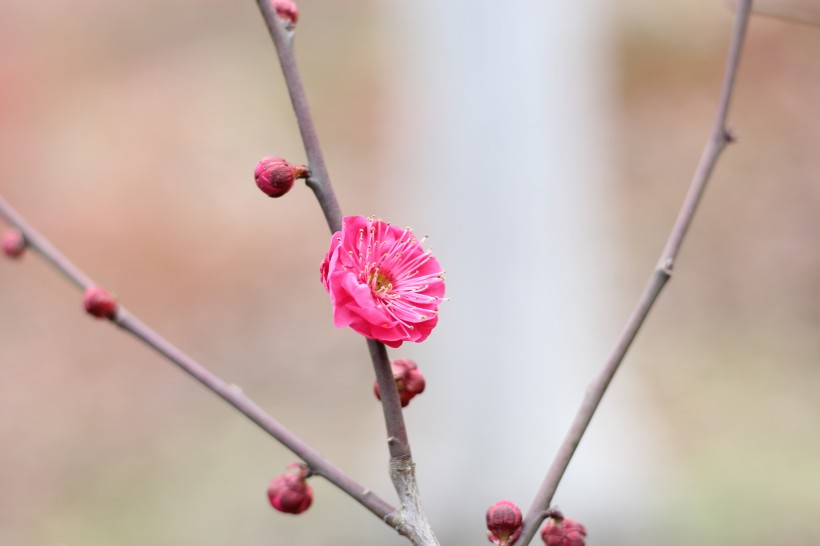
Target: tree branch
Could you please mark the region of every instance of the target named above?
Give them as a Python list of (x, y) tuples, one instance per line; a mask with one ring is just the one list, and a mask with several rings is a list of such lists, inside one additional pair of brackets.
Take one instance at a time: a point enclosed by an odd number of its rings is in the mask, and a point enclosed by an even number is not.
[(60, 253), (52, 244), (29, 225), (11, 206), (0, 194), (0, 216), (4, 217), (8, 223), (18, 228), (23, 235), (27, 245), (49, 263), (68, 280), (80, 289), (85, 290), (94, 284), (88, 276)]
[[(755, 4), (751, 14), (779, 19), (786, 22), (795, 23), (812, 26), (820, 26), (820, 9), (816, 5), (812, 7), (795, 2), (790, 2), (779, 0), (774, 0), (762, 1), (758, 0)], [(737, 0), (729, 0), (727, 3), (731, 9), (735, 10), (737, 7)]]
[[(323, 476), (381, 519), (391, 521), (395, 508), (360, 484), (269, 415), (257, 404), (243, 393), (238, 386), (227, 383), (151, 329), (119, 304), (112, 322), (144, 343), (173, 363), (240, 412), (304, 461), (313, 473)], [(87, 289), (96, 283), (69, 260), (15, 211), (4, 198), (0, 195), (0, 215), (21, 231), (29, 247), (38, 253), (58, 271), (81, 289)]]
[(368, 340), (368, 346), (381, 395), (381, 400), (388, 437), (388, 444), (390, 455), (390, 477), (399, 496), (402, 509), (397, 516), (397, 530), (417, 545), (439, 545), (423, 512), (415, 474), (415, 467), (409, 443), (400, 400), (385, 344), (372, 340)]
[(257, 0), (258, 6), (274, 43), (298, 124), (308, 161), (309, 173), (307, 184), (314, 192), (332, 232), (340, 231), (342, 223), (342, 214), (338, 201), (332, 188), (324, 158), (299, 72), (293, 49), (293, 32), (286, 29), (271, 0)]
[[(413, 461), (399, 398), (385, 345), (377, 341), (368, 340), (368, 347), (381, 394), (381, 400), (387, 432), (390, 457), (390, 475), (401, 503), (401, 509), (388, 523), (417, 546), (437, 546), (438, 542), (428, 522), (421, 506)], [(342, 214), (330, 181), (298, 69), (293, 48), (293, 32), (286, 29), (270, 0), (256, 0), (274, 43), (302, 137), (309, 165), (310, 174), (308, 182), (319, 202), (331, 232), (340, 231)]]
[(718, 106), (710, 136), (707, 141), (681, 209), (659, 260), (609, 357), (589, 387), (582, 403), (570, 427), (526, 516), (523, 529), (518, 544), (523, 545), (529, 544), (546, 515), (558, 486), (590, 422), (625, 355), (666, 283), (670, 279), (676, 258), (719, 156), (726, 146), (733, 138), (726, 126), (726, 120), (752, 4), (752, 0), (741, 0), (738, 6)]

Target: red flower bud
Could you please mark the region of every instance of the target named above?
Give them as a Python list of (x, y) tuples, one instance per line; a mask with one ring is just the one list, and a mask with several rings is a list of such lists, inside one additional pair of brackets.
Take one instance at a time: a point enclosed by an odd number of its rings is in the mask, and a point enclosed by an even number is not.
[(21, 256), (25, 250), (27, 244), (23, 235), (17, 228), (8, 229), (3, 235), (2, 242), (3, 251), (8, 257), (17, 258)]
[(587, 534), (583, 525), (569, 518), (553, 518), (548, 520), (541, 532), (542, 538), (546, 546), (585, 546), (585, 538)]
[[(396, 359), (391, 363), (391, 368), (399, 395), (402, 407), (407, 406), (412, 398), (424, 391), (426, 383), (424, 378), (417, 366), (412, 360), (406, 359)], [(380, 389), (377, 382), (374, 385), (374, 392), (379, 401), (381, 398)]]
[(513, 543), (521, 534), (523, 517), (520, 509), (510, 501), (504, 500), (496, 503), (489, 508), (486, 513), (487, 535), (489, 541), (502, 546), (507, 546)]
[(104, 289), (97, 286), (91, 286), (85, 291), (83, 303), (85, 310), (90, 314), (97, 318), (113, 319), (116, 315), (117, 311), (117, 301)]
[(295, 27), (299, 16), (297, 5), (293, 1), (287, 0), (273, 0), (273, 5), (276, 10), (278, 16), (284, 21), (289, 30)]
[(256, 166), (254, 175), (257, 186), (266, 194), (271, 197), (280, 197), (289, 191), (293, 185), (295, 179), (306, 178), (308, 173), (306, 167), (292, 165), (283, 159), (278, 157), (265, 157)]
[(299, 514), (307, 510), (311, 505), (313, 498), (313, 490), (306, 481), (308, 470), (304, 464), (297, 463), (289, 466), (298, 469), (275, 477), (271, 482), (267, 491), (270, 504), (277, 510), (284, 513)]

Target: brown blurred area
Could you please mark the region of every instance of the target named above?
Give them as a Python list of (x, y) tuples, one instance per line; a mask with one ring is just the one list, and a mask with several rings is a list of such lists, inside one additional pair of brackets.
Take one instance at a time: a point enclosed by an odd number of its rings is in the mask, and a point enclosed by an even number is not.
[[(111, 289), (138, 316), (249, 395), (354, 476), (379, 474), (367, 482), (390, 498), (380, 416), (371, 398), (371, 375), (364, 346), (356, 336), (333, 328), (317, 269), (329, 238), (318, 205), (303, 186), (276, 203), (261, 196), (250, 179), (254, 164), (266, 154), (304, 161), (297, 129), (268, 35), (253, 2), (168, 0), (133, 3), (82, 0), (62, 5), (6, 0), (0, 8), (0, 193), (99, 283)], [(663, 520), (650, 523), (633, 544), (814, 544), (820, 542), (820, 526), (813, 514), (820, 503), (820, 367), (820, 183), (820, 62), (820, 27), (755, 16), (751, 25), (730, 119), (740, 141), (722, 157), (670, 284), (625, 363), (651, 385), (653, 431), (673, 452)], [(0, 260), (0, 545), (403, 544), (403, 540), (325, 483), (314, 480), (318, 502), (300, 518), (275, 515), (265, 501), (266, 482), (294, 457), (146, 348), (114, 329), (81, 314), (79, 293), (30, 254), (19, 263)], [(616, 57), (613, 192), (615, 265), (610, 273), (619, 284), (618, 313), (626, 317), (664, 242), (711, 125), (732, 20), (723, 2), (628, 0), (614, 10)], [(368, 165), (382, 154), (391, 129), (382, 116), (388, 64), (378, 2), (302, 0), (297, 49), (314, 115), (343, 208), (360, 212), (376, 211), (391, 194)], [(607, 544), (605, 528), (589, 544)]]

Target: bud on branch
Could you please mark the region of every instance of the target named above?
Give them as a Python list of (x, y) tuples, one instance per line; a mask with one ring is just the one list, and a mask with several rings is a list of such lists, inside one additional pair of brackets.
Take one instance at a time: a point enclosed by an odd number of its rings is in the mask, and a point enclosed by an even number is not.
[(296, 166), (279, 157), (265, 157), (256, 166), (254, 175), (256, 183), (260, 190), (269, 196), (275, 198), (280, 197), (287, 193), (292, 187), (296, 179), (305, 178), (309, 175), (306, 166)]
[(291, 514), (299, 514), (305, 511), (311, 506), (313, 498), (313, 489), (305, 482), (310, 472), (304, 463), (295, 463), (289, 466), (291, 470), (287, 473), (277, 476), (271, 481), (267, 492), (270, 504), (278, 511)]
[(509, 546), (520, 536), (522, 527), (523, 519), (521, 511), (512, 501), (503, 500), (496, 503), (489, 508), (486, 513), (487, 535), (489, 541), (502, 546)]

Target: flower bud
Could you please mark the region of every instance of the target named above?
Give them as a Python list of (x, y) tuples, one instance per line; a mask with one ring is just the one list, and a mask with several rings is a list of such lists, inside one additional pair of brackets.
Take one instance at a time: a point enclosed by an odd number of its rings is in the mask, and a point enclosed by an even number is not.
[(285, 23), (289, 30), (293, 29), (298, 21), (299, 14), (297, 5), (293, 1), (287, 0), (273, 0), (273, 5), (276, 10), (277, 14)]
[(85, 291), (83, 303), (85, 310), (94, 317), (102, 319), (112, 319), (116, 316), (117, 310), (117, 301), (104, 289), (97, 286), (91, 286)]
[(293, 185), (295, 179), (302, 178), (306, 178), (308, 173), (306, 167), (292, 165), (283, 159), (278, 157), (265, 157), (257, 165), (255, 169), (255, 181), (260, 190), (271, 197), (280, 197), (289, 191)]
[(489, 541), (502, 546), (508, 546), (514, 542), (521, 534), (523, 520), (521, 510), (511, 501), (503, 500), (496, 503), (489, 508), (486, 513), (487, 535)]
[(293, 470), (272, 479), (267, 491), (270, 504), (277, 510), (284, 513), (299, 514), (307, 510), (311, 505), (313, 498), (312, 488), (307, 483), (308, 470), (305, 464), (296, 463), (289, 466)]
[[(396, 359), (391, 363), (391, 368), (400, 398), (401, 406), (404, 407), (408, 405), (411, 399), (425, 390), (426, 383), (424, 378), (417, 366), (412, 360), (406, 359)], [(374, 392), (379, 401), (381, 398), (380, 389), (377, 382), (374, 385)]]
[(27, 244), (23, 235), (18, 229), (12, 228), (3, 233), (2, 244), (4, 253), (11, 258), (17, 258), (21, 256), (25, 250)]
[(585, 546), (586, 529), (583, 525), (569, 518), (557, 518), (553, 517), (547, 521), (541, 532), (542, 538), (546, 546)]

